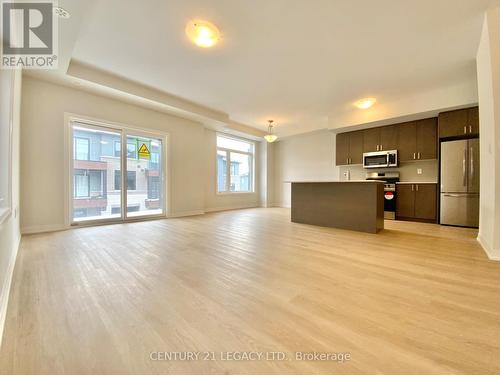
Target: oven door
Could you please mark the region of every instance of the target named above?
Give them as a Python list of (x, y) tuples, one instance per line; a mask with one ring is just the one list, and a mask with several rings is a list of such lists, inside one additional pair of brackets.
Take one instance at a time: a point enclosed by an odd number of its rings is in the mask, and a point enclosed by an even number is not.
[(379, 153), (381, 152), (374, 152), (370, 153), (364, 153), (363, 156), (363, 167), (366, 168), (379, 168), (388, 167), (389, 165), (389, 156), (387, 152)]

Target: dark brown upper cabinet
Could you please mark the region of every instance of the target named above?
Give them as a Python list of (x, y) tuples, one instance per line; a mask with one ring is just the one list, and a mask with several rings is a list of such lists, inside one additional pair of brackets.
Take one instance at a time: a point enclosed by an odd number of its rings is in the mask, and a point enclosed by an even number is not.
[(416, 122), (417, 140), (417, 159), (422, 160), (437, 159), (438, 150), (437, 127), (437, 118), (432, 118), (428, 119), (422, 120)]
[(402, 162), (416, 160), (416, 150), (417, 146), (416, 131), (416, 122), (410, 122), (406, 123), (398, 124), (399, 141), (399, 146), (398, 150), (399, 154), (399, 160)]
[(479, 107), (469, 108), (469, 128), (470, 134), (477, 135), (479, 135)]
[(477, 106), (472, 108), (439, 113), (439, 138), (461, 137), (479, 134), (479, 110)]
[(372, 128), (364, 130), (363, 133), (363, 152), (370, 152), (379, 151), (380, 145), (381, 132), (381, 128), (379, 127), (375, 127), (377, 128)]
[(349, 145), (349, 150), (350, 164), (363, 164), (363, 132), (361, 131), (350, 132)]
[(363, 152), (385, 151), (398, 149), (398, 132), (397, 125), (389, 125), (391, 126), (386, 126), (367, 129), (363, 131)]
[(363, 144), (363, 131), (356, 131), (354, 132), (340, 133), (336, 135), (336, 166), (342, 165), (362, 164)]
[(422, 120), (405, 123), (398, 125), (398, 133), (399, 137), (398, 142), (399, 159), (401, 162), (417, 160), (436, 159), (437, 157), (437, 122), (436, 118), (431, 118)]
[(380, 127), (380, 150), (383, 151), (398, 150), (399, 146), (398, 125), (392, 125), (388, 126)]

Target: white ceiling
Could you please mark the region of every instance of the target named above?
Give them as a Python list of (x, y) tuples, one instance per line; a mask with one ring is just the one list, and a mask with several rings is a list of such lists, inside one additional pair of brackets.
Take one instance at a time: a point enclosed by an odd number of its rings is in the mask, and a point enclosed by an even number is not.
[[(491, 0), (348, 0), (169, 0), (96, 0), (83, 18), (72, 54), (73, 59), (228, 114), (232, 120), (264, 129), (267, 118), (275, 118), (280, 134), (289, 134), (328, 127), (328, 119), (340, 112), (359, 111), (351, 106), (353, 101), (366, 96), (377, 96), (380, 105), (441, 88), (464, 87), (463, 82), (475, 81), (475, 59), (484, 12)], [(221, 43), (212, 49), (199, 49), (190, 43), (184, 33), (186, 23), (193, 18), (202, 18), (215, 23), (224, 35)]]

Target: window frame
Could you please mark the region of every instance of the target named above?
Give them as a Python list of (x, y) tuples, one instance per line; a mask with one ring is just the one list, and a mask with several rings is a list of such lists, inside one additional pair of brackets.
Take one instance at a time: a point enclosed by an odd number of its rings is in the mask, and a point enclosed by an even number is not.
[[(65, 201), (65, 227), (69, 228), (77, 226), (88, 226), (99, 225), (109, 223), (117, 223), (152, 220), (166, 218), (171, 216), (171, 180), (172, 182), (171, 159), (170, 134), (161, 130), (140, 128), (118, 123), (111, 122), (65, 112), (65, 138), (64, 147), (66, 156), (65, 161), (65, 194), (67, 198)], [(160, 156), (161, 173), (163, 182), (161, 191), (162, 201), (161, 207), (163, 212), (159, 214), (144, 215), (138, 216), (127, 216), (125, 207), (128, 205), (126, 189), (122, 189), (121, 207), (122, 207), (120, 218), (109, 218), (94, 220), (76, 221), (73, 217), (74, 208), (73, 206), (74, 180), (73, 176), (74, 164), (74, 145), (73, 141), (74, 135), (73, 126), (99, 130), (107, 130), (121, 133), (121, 145), (128, 143), (126, 138), (131, 135), (135, 136), (150, 137), (158, 138), (161, 142), (160, 150), (161, 158)], [(127, 156), (126, 147), (121, 147), (121, 170), (127, 166)], [(127, 181), (122, 180), (122, 184), (126, 185)]]
[[(216, 133), (216, 148), (215, 157), (216, 163), (215, 184), (216, 194), (219, 195), (248, 194), (255, 194), (255, 161), (256, 143), (251, 140), (221, 133)], [(250, 171), (249, 172), (249, 180), (250, 191), (230, 191), (231, 181), (231, 153), (235, 153), (249, 156)], [(234, 149), (217, 146), (217, 138), (220, 137), (246, 143), (251, 145), (251, 151), (247, 152)], [(219, 169), (217, 160), (219, 151), (226, 153), (226, 177), (225, 190), (219, 191), (218, 181)]]
[[(13, 129), (15, 97), (15, 86), (17, 70), (12, 72), (4, 71), (4, 74), (11, 74), (9, 85), (9, 93), (8, 98), (5, 98), (7, 107), (5, 110), (8, 114), (8, 120), (6, 124), (3, 123), (2, 118), (0, 118), (0, 126), (4, 126), (7, 134), (5, 141), (6, 144), (1, 143), (1, 147), (7, 147), (6, 169), (3, 168), (3, 164), (0, 166), (5, 174), (5, 176), (0, 176), (0, 178), (5, 177), (7, 185), (4, 198), (0, 197), (3, 200), (0, 203), (0, 225), (4, 223), (10, 216), (12, 212), (12, 182), (13, 144), (12, 146), (13, 138)], [(1, 88), (3, 91), (3, 83)]]

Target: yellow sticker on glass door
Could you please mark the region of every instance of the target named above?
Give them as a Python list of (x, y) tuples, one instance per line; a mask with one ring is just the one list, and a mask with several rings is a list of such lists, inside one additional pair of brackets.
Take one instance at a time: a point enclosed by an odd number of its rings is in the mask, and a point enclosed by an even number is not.
[(151, 156), (150, 147), (148, 144), (151, 143), (148, 141), (144, 141), (138, 140), (138, 155), (139, 159), (147, 159), (149, 160)]

